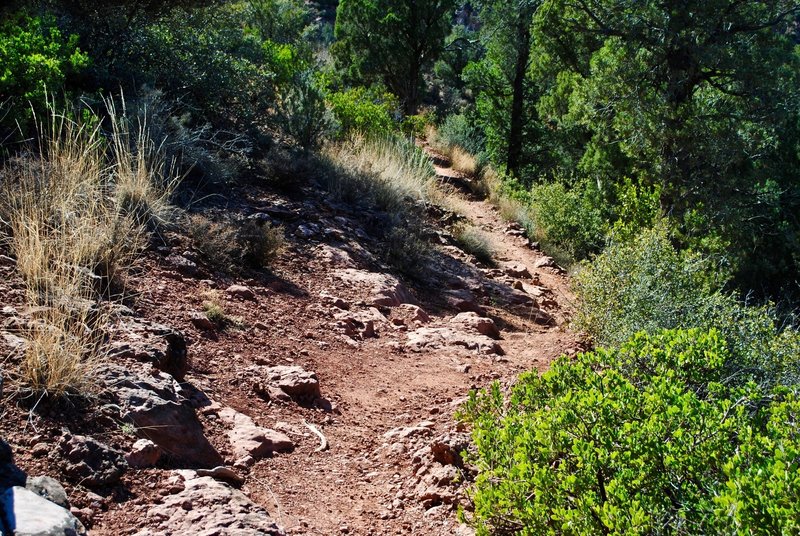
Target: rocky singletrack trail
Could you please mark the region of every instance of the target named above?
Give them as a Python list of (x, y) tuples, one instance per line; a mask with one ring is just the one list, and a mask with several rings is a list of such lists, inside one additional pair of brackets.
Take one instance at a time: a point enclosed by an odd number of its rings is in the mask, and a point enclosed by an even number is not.
[[(498, 267), (478, 269), (464, 252), (445, 244), (445, 252), (460, 263), (461, 274), (447, 274), (445, 262), (445, 275), (465, 275), (461, 296), (467, 303), (452, 299), (443, 305), (441, 296), (418, 294), (416, 301), (431, 320), (417, 323), (423, 330), (452, 325), (460, 310), (482, 310), (497, 328), (498, 350), (463, 348), (458, 342), (416, 352), (406, 342), (415, 322), (395, 325), (380, 325), (378, 338), (365, 339), (351, 350), (315, 356), (308, 366), (317, 372), (327, 393), (335, 393), (340, 412), (323, 428), (331, 446), (327, 452), (312, 452), (315, 438), (308, 436), (301, 454), (274, 459), (256, 470), (256, 494), (291, 534), (470, 534), (456, 519), (455, 505), (463, 500), (464, 469), (457, 460), (459, 449), (466, 447), (467, 437), (452, 416), (472, 388), (485, 386), (495, 379), (510, 383), (522, 370), (544, 370), (556, 356), (577, 351), (578, 339), (566, 329), (572, 299), (565, 273), (540, 251), (531, 248), (520, 227), (504, 222), (495, 206), (465, 194), (459, 207), (468, 221), (482, 230), (490, 241)], [(363, 300), (348, 283), (328, 289), (329, 294)], [(440, 180), (459, 176), (450, 167), (435, 166)]]
[[(371, 218), (307, 188), (290, 199), (253, 188), (230, 193), (238, 204), (224, 209), (283, 225), (292, 242), (270, 273), (239, 280), (209, 272), (180, 236), (169, 237), (168, 245), (149, 252), (131, 282), (140, 291), (120, 321), (113, 361), (101, 375), (116, 398), (99, 402), (94, 409), (65, 408), (41, 417), (9, 404), (4, 410), (0, 433), (14, 447), (16, 465), (30, 475), (71, 476), (65, 483), (73, 512), (96, 535), (226, 534), (359, 535), (405, 534), (424, 535), (472, 534), (456, 517), (457, 505), (466, 505), (465, 490), (472, 473), (460, 457), (470, 440), (453, 416), (470, 391), (498, 380), (508, 385), (522, 370), (544, 370), (556, 356), (578, 352), (580, 339), (567, 328), (572, 302), (565, 271), (532, 245), (518, 226), (505, 222), (492, 204), (460, 193), (460, 218), (480, 229), (492, 244), (495, 266), (484, 266), (459, 248), (446, 228), (437, 229), (430, 239), (438, 243), (420, 281), (402, 281), (373, 257), (363, 223)], [(136, 417), (133, 400), (156, 396), (157, 407), (193, 407), (199, 423), (176, 441), (158, 422), (140, 430), (166, 451), (159, 461), (147, 462), (144, 449), (132, 458), (136, 438), (124, 424), (121, 409)], [(100, 467), (114, 467), (110, 460), (124, 452), (132, 468), (88, 485), (96, 473), (70, 461), (70, 454), (94, 444), (85, 437), (69, 435), (65, 430), (96, 436), (108, 447)], [(8, 263), (2, 265), (5, 326), (25, 321), (27, 313), (21, 305), (23, 289)], [(202, 302), (213, 294), (239, 327), (219, 330), (203, 321)], [(161, 362), (183, 343), (191, 363), (180, 386), (174, 387)], [(447, 166), (435, 167), (443, 184), (465, 179)], [(198, 465), (226, 467), (226, 471), (194, 471)], [(194, 457), (194, 465), (175, 462)]]

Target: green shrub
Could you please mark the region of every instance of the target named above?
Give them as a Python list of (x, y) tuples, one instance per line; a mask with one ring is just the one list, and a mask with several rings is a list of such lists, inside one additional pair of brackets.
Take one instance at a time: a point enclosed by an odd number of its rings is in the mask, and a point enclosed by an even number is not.
[(32, 17), (23, 12), (19, 12), (13, 15), (6, 16), (0, 25), (0, 103), (10, 98), (17, 99), (17, 108), (10, 118), (10, 126), (17, 120), (26, 124), (31, 118), (31, 106), (34, 113), (40, 114), (46, 112), (48, 91), (52, 93), (60, 90), (67, 76), (84, 68), (89, 64), (89, 58), (77, 47), (78, 39), (76, 35), (64, 36), (56, 26), (54, 16)]
[(290, 135), (304, 149), (314, 148), (321, 144), (323, 136), (331, 131), (333, 124), (333, 119), (326, 106), (323, 90), (311, 71), (304, 71), (296, 76), (292, 84), (280, 92), (278, 100), (278, 108), (280, 124), (284, 132)]
[(286, 241), (283, 226), (273, 226), (268, 223), (261, 223), (250, 220), (242, 225), (237, 234), (237, 239), (243, 260), (250, 266), (254, 268), (266, 268), (271, 265), (286, 246)]
[(331, 109), (340, 127), (340, 137), (346, 137), (352, 134), (359, 133), (372, 136), (388, 136), (397, 130), (398, 126), (394, 119), (394, 115), (399, 106), (396, 97), (390, 93), (377, 87), (357, 87), (352, 89), (331, 93), (328, 98)]
[(559, 359), (541, 378), (534, 372), (523, 374), (506, 404), (498, 384), (479, 394), (472, 394), (460, 417), (472, 424), (476, 450), (471, 460), (480, 471), (470, 494), (475, 509), (470, 520), (480, 534), (568, 535), (633, 534), (793, 534), (800, 530), (800, 479), (798, 475), (800, 436), (797, 431), (799, 404), (795, 394), (785, 391), (761, 391), (752, 383), (730, 386), (726, 364), (731, 357), (721, 336), (715, 331), (690, 330), (636, 335), (618, 350), (602, 350), (579, 355), (575, 360)]
[(543, 244), (544, 249), (554, 256), (560, 256), (550, 249), (563, 251), (566, 258), (558, 259), (567, 264), (573, 261), (587, 258), (591, 254), (600, 251), (604, 245), (607, 228), (605, 206), (596, 187), (591, 182), (581, 182), (572, 187), (568, 187), (560, 181), (533, 185), (528, 195), (530, 209), (535, 227), (533, 236)]
[(438, 128), (437, 137), (439, 141), (442, 145), (454, 145), (459, 147), (474, 155), (478, 155), (484, 152), (485, 146), (485, 139), (483, 134), (479, 127), (464, 114), (453, 114), (446, 117)]
[(730, 374), (766, 385), (782, 383), (796, 383), (800, 377), (797, 366), (800, 361), (800, 338), (794, 329), (781, 329), (779, 321), (769, 308), (748, 306), (722, 291), (724, 276), (712, 262), (695, 254), (677, 251), (671, 243), (666, 224), (662, 223), (653, 229), (644, 230), (631, 241), (611, 244), (603, 253), (585, 265), (575, 278), (578, 310), (575, 321), (576, 327), (589, 333), (598, 344), (616, 346), (640, 331), (655, 333), (663, 329), (700, 327), (719, 330), (734, 358), (731, 363)]

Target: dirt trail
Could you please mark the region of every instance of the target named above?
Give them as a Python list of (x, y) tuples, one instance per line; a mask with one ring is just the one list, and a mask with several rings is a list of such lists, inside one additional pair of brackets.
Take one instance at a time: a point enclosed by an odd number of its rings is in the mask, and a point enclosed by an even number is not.
[[(491, 241), (499, 269), (477, 271), (490, 287), (486, 311), (501, 329), (504, 356), (482, 356), (470, 351), (449, 348), (419, 353), (398, 352), (395, 334), (375, 339), (346, 354), (331, 353), (313, 360), (313, 367), (327, 392), (336, 394), (341, 414), (334, 416), (324, 429), (332, 448), (324, 453), (308, 453), (271, 460), (257, 471), (253, 493), (263, 501), (291, 534), (428, 534), (433, 535), (470, 534), (456, 519), (454, 505), (419, 501), (418, 465), (413, 447), (426, 444), (424, 438), (409, 446), (386, 439), (384, 434), (397, 427), (428, 426), (427, 441), (457, 429), (452, 415), (471, 388), (483, 386), (495, 379), (510, 381), (522, 370), (544, 369), (556, 356), (576, 349), (577, 338), (565, 329), (571, 299), (566, 278), (558, 267), (533, 268), (543, 262), (544, 254), (530, 248), (519, 230), (503, 221), (495, 206), (463, 195), (463, 210), (468, 220), (485, 232)], [(505, 285), (502, 279), (514, 279), (517, 286), (535, 297), (534, 305), (510, 307), (494, 302), (491, 287)], [(509, 278), (501, 275), (503, 267), (514, 264), (529, 268), (531, 277)], [(553, 316), (555, 323), (546, 327), (536, 320), (537, 305)], [(446, 311), (432, 316), (434, 325), (446, 323), (457, 311)], [(439, 176), (458, 176), (453, 170), (436, 166)], [(445, 247), (449, 254), (465, 259), (465, 255), (451, 247)], [(436, 300), (419, 296), (423, 309)], [(501, 281), (485, 278), (500, 275)]]

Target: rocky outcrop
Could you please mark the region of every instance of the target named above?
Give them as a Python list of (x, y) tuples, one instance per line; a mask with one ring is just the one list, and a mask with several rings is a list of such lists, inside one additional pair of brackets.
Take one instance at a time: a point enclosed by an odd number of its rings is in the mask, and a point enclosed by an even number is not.
[(90, 437), (75, 435), (65, 432), (59, 442), (59, 447), (64, 458), (67, 462), (64, 472), (71, 478), (85, 486), (90, 487), (106, 486), (117, 482), (127, 468), (127, 464), (122, 453)]
[(176, 461), (184, 463), (189, 466), (212, 467), (219, 465), (222, 461), (221, 456), (208, 441), (195, 412), (178, 393), (179, 387), (171, 376), (160, 371), (145, 378), (119, 366), (108, 366), (98, 374), (106, 385), (106, 395), (120, 407), (120, 415), (122, 419), (133, 424), (138, 434), (152, 441)]
[(123, 325), (121, 329), (124, 333), (124, 339), (112, 344), (109, 357), (116, 360), (127, 359), (133, 359), (140, 362), (150, 363), (160, 370), (182, 381), (188, 369), (188, 362), (187, 345), (184, 335), (179, 331), (164, 325), (130, 320)]
[(133, 536), (168, 536), (180, 534), (216, 535), (225, 536), (284, 536), (285, 532), (271, 520), (267, 511), (253, 502), (241, 492), (208, 476), (198, 476), (194, 471), (180, 471), (175, 474), (180, 485), (172, 486), (176, 493), (166, 496), (161, 504), (152, 506), (146, 514), (147, 523), (155, 528), (139, 531)]

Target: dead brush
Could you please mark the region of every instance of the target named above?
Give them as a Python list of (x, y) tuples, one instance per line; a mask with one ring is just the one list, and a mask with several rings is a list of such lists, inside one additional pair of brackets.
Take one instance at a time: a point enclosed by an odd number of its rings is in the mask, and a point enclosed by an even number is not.
[(379, 208), (390, 213), (402, 212), (410, 203), (417, 202), (427, 203), (433, 201), (437, 194), (435, 187), (435, 173), (428, 157), (408, 140), (391, 137), (375, 139), (356, 137), (349, 141), (328, 146), (323, 154), (331, 163), (334, 170), (326, 175), (328, 189), (335, 195), (346, 200), (370, 200)]
[(93, 391), (94, 385), (92, 372), (107, 358), (107, 336), (105, 327), (110, 321), (110, 315), (91, 309), (75, 308), (73, 303), (43, 308), (21, 334), (26, 341), (19, 369), (20, 394), (40, 397), (55, 398), (77, 394), (85, 396)]

